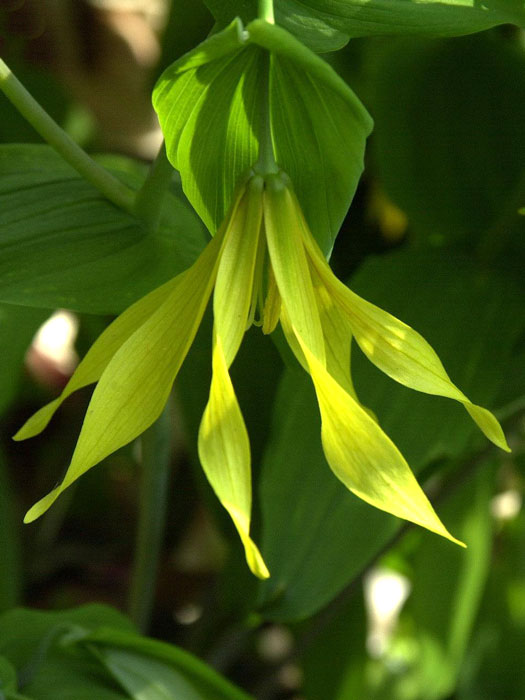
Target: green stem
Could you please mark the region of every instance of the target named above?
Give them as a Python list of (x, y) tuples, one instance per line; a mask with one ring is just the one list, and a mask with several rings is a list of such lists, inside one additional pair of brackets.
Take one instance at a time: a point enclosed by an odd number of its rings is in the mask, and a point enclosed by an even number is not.
[(261, 104), (263, 105), (264, 113), (261, 119), (261, 124), (259, 134), (259, 151), (258, 160), (253, 169), (261, 175), (265, 175), (279, 172), (279, 169), (275, 161), (271, 129), (269, 106), (269, 95), (270, 61), (272, 56), (268, 55), (266, 59), (265, 75), (263, 83), (264, 94), (262, 95)]
[(162, 212), (162, 203), (171, 183), (173, 172), (173, 168), (167, 157), (167, 156), (164, 142), (151, 166), (146, 179), (137, 193), (135, 203), (135, 212), (136, 216), (146, 222), (151, 229), (155, 230), (160, 220)]
[(274, 24), (275, 22), (274, 15), (273, 0), (258, 0), (258, 18), (264, 20), (269, 23)]
[(140, 492), (139, 519), (137, 531), (135, 553), (129, 599), (129, 614), (139, 630), (145, 634), (149, 625), (154, 602), (159, 560), (165, 525), (171, 450), (170, 403), (169, 401), (162, 414), (157, 420), (142, 436), (142, 480)]
[(50, 145), (84, 178), (98, 189), (106, 198), (119, 207), (129, 212), (133, 211), (135, 193), (94, 161), (68, 136), (31, 95), (10, 70), (4, 61), (0, 59), (0, 89), (28, 122), (33, 126), (46, 142)]

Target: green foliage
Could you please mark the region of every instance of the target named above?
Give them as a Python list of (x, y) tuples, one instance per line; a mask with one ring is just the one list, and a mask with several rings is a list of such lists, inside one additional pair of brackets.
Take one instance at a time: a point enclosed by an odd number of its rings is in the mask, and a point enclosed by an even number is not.
[[(322, 52), (340, 49), (351, 38), (374, 35), (419, 34), (434, 36), (456, 36), (476, 32), (508, 22), (522, 26), (525, 22), (525, 10), (522, 0), (493, 0), (482, 5), (475, 0), (446, 0), (439, 2), (430, 0), (275, 0), (275, 13), (277, 21), (315, 51)], [(224, 25), (237, 15), (245, 21), (253, 20), (257, 11), (257, 0), (205, 0), (218, 22)]]
[(0, 351), (2, 359), (0, 366), (0, 415), (5, 411), (16, 394), (18, 387), (18, 382), (23, 363), (24, 356), (29, 345), (38, 328), (45, 320), (49, 313), (44, 310), (5, 304), (1, 304), (0, 309)]
[(141, 223), (109, 203), (47, 146), (4, 145), (0, 151), (0, 195), (3, 199), (0, 214), (0, 300), (10, 303), (36, 307), (53, 308), (64, 306), (75, 310), (103, 314), (118, 313), (149, 291), (189, 265), (203, 245), (204, 235), (198, 220), (180, 197), (170, 195), (167, 199), (164, 222), (156, 233), (148, 233)]
[[(16, 609), (6, 613), (0, 617), (0, 658), (0, 688), (10, 693), (18, 689), (23, 691), (25, 697), (41, 700), (72, 697), (81, 700), (96, 697), (102, 700), (115, 700), (119, 698), (132, 698), (136, 700), (157, 700), (172, 698), (183, 700), (248, 700), (247, 696), (198, 659), (176, 647), (139, 636), (126, 618), (111, 608), (98, 605), (90, 605), (64, 612), (53, 613)], [(25, 635), (18, 634), (22, 628)], [(14, 700), (15, 695), (7, 695)]]
[(525, 86), (521, 79), (525, 66), (525, 55), (518, 44), (488, 33), (459, 41), (449, 40), (430, 42), (417, 39), (392, 41), (379, 48), (374, 67), (375, 78), (371, 102), (376, 123), (374, 152), (382, 181), (388, 193), (407, 214), (413, 227), (423, 237), (433, 242), (448, 241), (454, 236), (471, 246), (479, 231), (495, 225), (492, 238), (509, 237), (511, 230), (519, 224), (518, 210), (523, 182), (522, 174), (525, 155), (525, 138), (520, 121), (525, 105)]
[[(185, 193), (212, 233), (222, 221), (231, 203), (236, 184), (256, 162), (261, 148), (271, 148), (279, 166), (291, 177), (309, 224), (323, 250), (329, 253), (355, 191), (363, 166), (364, 145), (372, 124), (366, 111), (352, 91), (327, 64), (309, 51), (284, 30), (256, 20), (244, 29), (238, 20), (219, 34), (215, 34), (166, 70), (159, 80), (154, 92), (154, 102), (166, 138), (168, 157), (180, 172)], [(267, 99), (271, 133), (271, 146), (264, 143), (264, 116)]]
[(177, 647), (116, 629), (103, 628), (79, 638), (78, 642), (98, 657), (110, 672), (133, 698), (148, 700), (157, 700), (174, 697), (184, 700), (248, 700), (248, 695), (236, 688), (208, 666), (189, 653)]

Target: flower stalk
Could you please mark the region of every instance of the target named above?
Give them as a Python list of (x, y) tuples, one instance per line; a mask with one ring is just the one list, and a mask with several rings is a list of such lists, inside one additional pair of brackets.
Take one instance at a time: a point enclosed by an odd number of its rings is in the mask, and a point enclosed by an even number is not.
[(129, 615), (141, 633), (147, 633), (153, 606), (159, 561), (165, 526), (170, 469), (171, 441), (170, 403), (169, 401), (157, 421), (143, 434), (141, 441), (141, 462), (142, 470), (140, 491), (139, 516), (135, 552), (130, 590), (129, 607)]
[(258, 0), (258, 18), (266, 21), (271, 24), (275, 23), (274, 13), (273, 0)]

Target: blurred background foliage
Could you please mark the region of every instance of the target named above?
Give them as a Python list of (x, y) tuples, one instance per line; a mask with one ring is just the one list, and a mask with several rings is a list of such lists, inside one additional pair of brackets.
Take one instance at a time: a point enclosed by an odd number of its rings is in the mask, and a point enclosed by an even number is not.
[[(420, 330), (438, 352), (452, 378), (474, 401), (492, 408), (505, 427), (513, 452), (505, 456), (486, 444), (459, 407), (396, 386), (355, 352), (352, 359), (356, 388), (407, 458), (451, 531), (469, 544), (466, 552), (357, 501), (331, 474), (321, 453), (317, 408), (306, 376), (266, 338), (252, 329), (231, 372), (253, 444), (256, 531), (272, 575), (268, 582), (255, 582), (247, 571), (234, 530), (211, 494), (196, 456), (196, 435), (210, 381), (210, 319), (201, 328), (175, 388), (171, 411), (173, 446), (168, 515), (150, 634), (194, 653), (257, 698), (324, 700), (503, 700), (525, 698), (525, 513), (522, 507), (525, 458), (525, 219), (516, 213), (525, 203), (525, 34), (507, 24), (472, 36), (453, 38), (376, 37), (351, 40), (342, 50), (324, 56), (360, 96), (375, 120), (365, 173), (334, 249), (332, 267), (360, 294)], [(54, 325), (34, 336), (53, 311), (53, 291), (31, 304), (31, 289), (6, 283), (0, 308), (0, 611), (19, 605), (52, 611), (98, 601), (126, 611), (138, 502), (137, 446), (127, 446), (82, 478), (39, 523), (23, 527), (22, 513), (58, 480), (71, 453), (89, 397), (85, 390), (69, 399), (46, 432), (32, 442), (13, 444), (10, 438), (26, 417), (59, 392), (77, 362), (111, 318), (148, 287), (142, 276), (135, 285), (134, 265), (145, 253), (140, 246), (126, 260), (118, 255), (84, 299), (68, 296), (69, 282), (77, 289), (80, 272), (66, 274), (76, 253), (66, 247), (71, 233), (65, 225), (49, 253), (49, 268), (63, 269), (64, 303), (76, 312), (52, 316)], [(112, 152), (111, 165), (133, 179), (155, 155), (162, 140), (150, 103), (150, 91), (161, 69), (205, 37), (214, 23), (202, 0), (86, 0), (49, 2), (9, 0), (0, 4), (0, 51), (15, 73), (67, 132), (91, 152)], [(165, 266), (150, 268), (152, 279), (163, 281), (194, 259), (206, 236), (174, 182), (173, 210), (157, 243)], [(0, 236), (0, 271), (32, 264), (44, 252), (31, 248), (32, 227), (46, 218), (42, 208), (24, 203), (26, 218), (18, 224), (28, 235), (30, 260), (14, 256), (7, 237)], [(0, 143), (39, 143), (40, 139), (0, 95)], [(135, 235), (126, 222), (114, 221), (115, 230), (127, 240)], [(7, 203), (15, 189), (0, 190)], [(0, 175), (10, 175), (0, 160)]]

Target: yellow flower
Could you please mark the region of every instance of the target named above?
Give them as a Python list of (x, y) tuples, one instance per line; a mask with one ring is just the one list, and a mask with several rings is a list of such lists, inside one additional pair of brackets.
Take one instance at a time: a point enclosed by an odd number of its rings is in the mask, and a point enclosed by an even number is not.
[(213, 289), (214, 316), (212, 378), (209, 400), (202, 419), (199, 434), (199, 456), (208, 480), (239, 531), (250, 569), (262, 579), (270, 575), (250, 535), (251, 475), (249, 439), (228, 371), (247, 330), (259, 314), (264, 332), (271, 333), (280, 320), (289, 345), (314, 382), (322, 420), (322, 440), (326, 458), (335, 475), (355, 494), (376, 507), (421, 525), (456, 542), (440, 521), (398, 449), (356, 397), (350, 374), (350, 349), (352, 337), (376, 367), (407, 387), (459, 400), (486, 436), (502, 449), (509, 450), (499, 423), (489, 411), (474, 404), (451, 382), (435, 352), (418, 333), (394, 317), (356, 295), (334, 276), (308, 227), (287, 176), (282, 173), (265, 176), (252, 174), (238, 191), (226, 220), (192, 267), (138, 301), (117, 318), (94, 343), (59, 398), (36, 412), (15, 436), (15, 440), (30, 437), (43, 430), (62, 401), (78, 388), (97, 382), (69, 468), (62, 483), (29, 510), (26, 523), (38, 518), (72, 482), (115, 450), (137, 437), (159, 416), (200, 323)]

